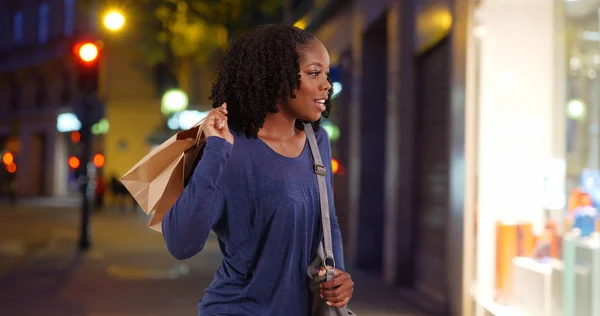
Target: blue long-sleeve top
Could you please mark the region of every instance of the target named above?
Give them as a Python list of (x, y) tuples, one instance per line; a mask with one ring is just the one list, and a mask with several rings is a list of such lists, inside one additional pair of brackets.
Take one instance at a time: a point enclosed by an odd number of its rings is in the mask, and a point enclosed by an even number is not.
[[(318, 187), (308, 141), (302, 153), (297, 158), (288, 158), (277, 153), (261, 140), (233, 132), (234, 146), (219, 137), (209, 137), (201, 159), (193, 173), (189, 183), (162, 221), (163, 234), (169, 252), (177, 259), (188, 259), (203, 250), (211, 229), (216, 233), (223, 257), (221, 265), (198, 305), (199, 313), (204, 316), (220, 315), (308, 315), (309, 302), (307, 280), (307, 268), (322, 238), (322, 231)], [(342, 241), (333, 201), (330, 145), (327, 133), (321, 128), (315, 132), (322, 159), (327, 168), (327, 191), (330, 208), (333, 248), (337, 268), (344, 269)]]

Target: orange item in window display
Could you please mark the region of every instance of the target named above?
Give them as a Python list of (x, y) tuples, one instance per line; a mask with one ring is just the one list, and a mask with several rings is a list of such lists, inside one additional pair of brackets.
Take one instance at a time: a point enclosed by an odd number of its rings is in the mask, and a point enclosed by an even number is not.
[(498, 222), (496, 226), (496, 281), (497, 299), (500, 301), (508, 301), (512, 295), (512, 280), (513, 276), (512, 265), (513, 258), (517, 257), (518, 235), (518, 225), (512, 224), (505, 224)]
[(556, 234), (556, 225), (552, 222), (547, 224), (543, 233), (539, 236), (533, 235), (533, 226), (531, 223), (509, 224), (505, 224), (498, 222), (496, 226), (496, 296), (496, 301), (501, 304), (507, 304), (510, 300), (512, 295), (513, 273), (513, 269), (512, 262), (515, 257), (534, 257), (538, 245), (546, 245), (546, 250), (544, 256), (548, 256), (556, 258), (560, 257), (560, 240)]
[(538, 239), (538, 245), (542, 244), (546, 244), (550, 246), (549, 252), (548, 256), (552, 258), (561, 258), (561, 251), (562, 237), (558, 236), (556, 223), (553, 221), (549, 221), (545, 228), (543, 233)]
[(522, 257), (530, 257), (535, 253), (536, 237), (533, 233), (533, 225), (530, 223), (522, 223), (517, 225), (517, 256)]
[(572, 214), (574, 210), (580, 207), (585, 206), (592, 206), (592, 203), (591, 199), (588, 194), (579, 188), (576, 188), (571, 191), (568, 202), (568, 209), (570, 214)]

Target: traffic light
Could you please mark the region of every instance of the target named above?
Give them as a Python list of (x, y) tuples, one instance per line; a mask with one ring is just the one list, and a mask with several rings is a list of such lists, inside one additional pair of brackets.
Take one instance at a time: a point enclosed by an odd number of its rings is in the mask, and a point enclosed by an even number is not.
[(81, 92), (85, 94), (90, 94), (96, 92), (98, 87), (98, 73), (99, 60), (101, 56), (101, 42), (97, 41), (82, 41), (77, 43), (73, 47), (73, 51), (78, 72), (78, 85)]
[(99, 153), (96, 153), (93, 158), (93, 162), (96, 167), (97, 168), (101, 168), (103, 167), (105, 162), (105, 158), (103, 154)]
[(78, 169), (80, 165), (80, 161), (78, 157), (72, 156), (68, 158), (68, 164), (71, 169), (76, 170)]
[(10, 152), (6, 151), (2, 156), (2, 162), (7, 166), (13, 163), (14, 161), (14, 155)]
[(337, 159), (333, 158), (332, 159), (332, 171), (335, 175), (339, 170), (339, 163)]
[(71, 139), (74, 144), (78, 144), (80, 142), (81, 138), (81, 133), (78, 131), (74, 131), (72, 132), (71, 133)]
[(2, 163), (6, 166), (6, 170), (10, 173), (12, 174), (16, 172), (17, 170), (17, 166), (15, 162), (14, 155), (10, 152), (6, 151), (2, 156)]
[(12, 174), (14, 174), (17, 170), (17, 166), (14, 162), (6, 166), (8, 172)]
[(342, 176), (346, 174), (346, 170), (344, 166), (335, 158), (332, 158), (331, 163), (332, 169), (332, 173), (335, 175), (340, 175)]

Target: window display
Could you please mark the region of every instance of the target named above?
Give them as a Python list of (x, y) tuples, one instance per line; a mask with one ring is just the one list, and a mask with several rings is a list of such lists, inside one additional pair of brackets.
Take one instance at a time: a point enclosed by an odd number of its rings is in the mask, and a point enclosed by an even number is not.
[(473, 184), (476, 188), (474, 250), (473, 282), (471, 291), (475, 304), (474, 315), (484, 315), (484, 311), (496, 315), (549, 315), (553, 316), (600, 315), (600, 301), (591, 298), (600, 297), (600, 80), (600, 33), (599, 22), (600, 2), (588, 0), (524, 1), (480, 0), (473, 18), (472, 40), (476, 65), (469, 75), (477, 78), (475, 100), (471, 105), (477, 115), (476, 152), (469, 162), (477, 166)]

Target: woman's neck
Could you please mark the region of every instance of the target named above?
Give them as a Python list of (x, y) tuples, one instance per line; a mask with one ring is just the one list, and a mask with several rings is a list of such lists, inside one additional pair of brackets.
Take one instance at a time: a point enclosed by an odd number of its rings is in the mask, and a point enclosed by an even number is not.
[(263, 127), (259, 129), (258, 134), (260, 138), (280, 139), (284, 139), (295, 136), (297, 132), (295, 128), (296, 118), (292, 116), (288, 115), (284, 111), (280, 111), (277, 113), (269, 113), (265, 119)]

